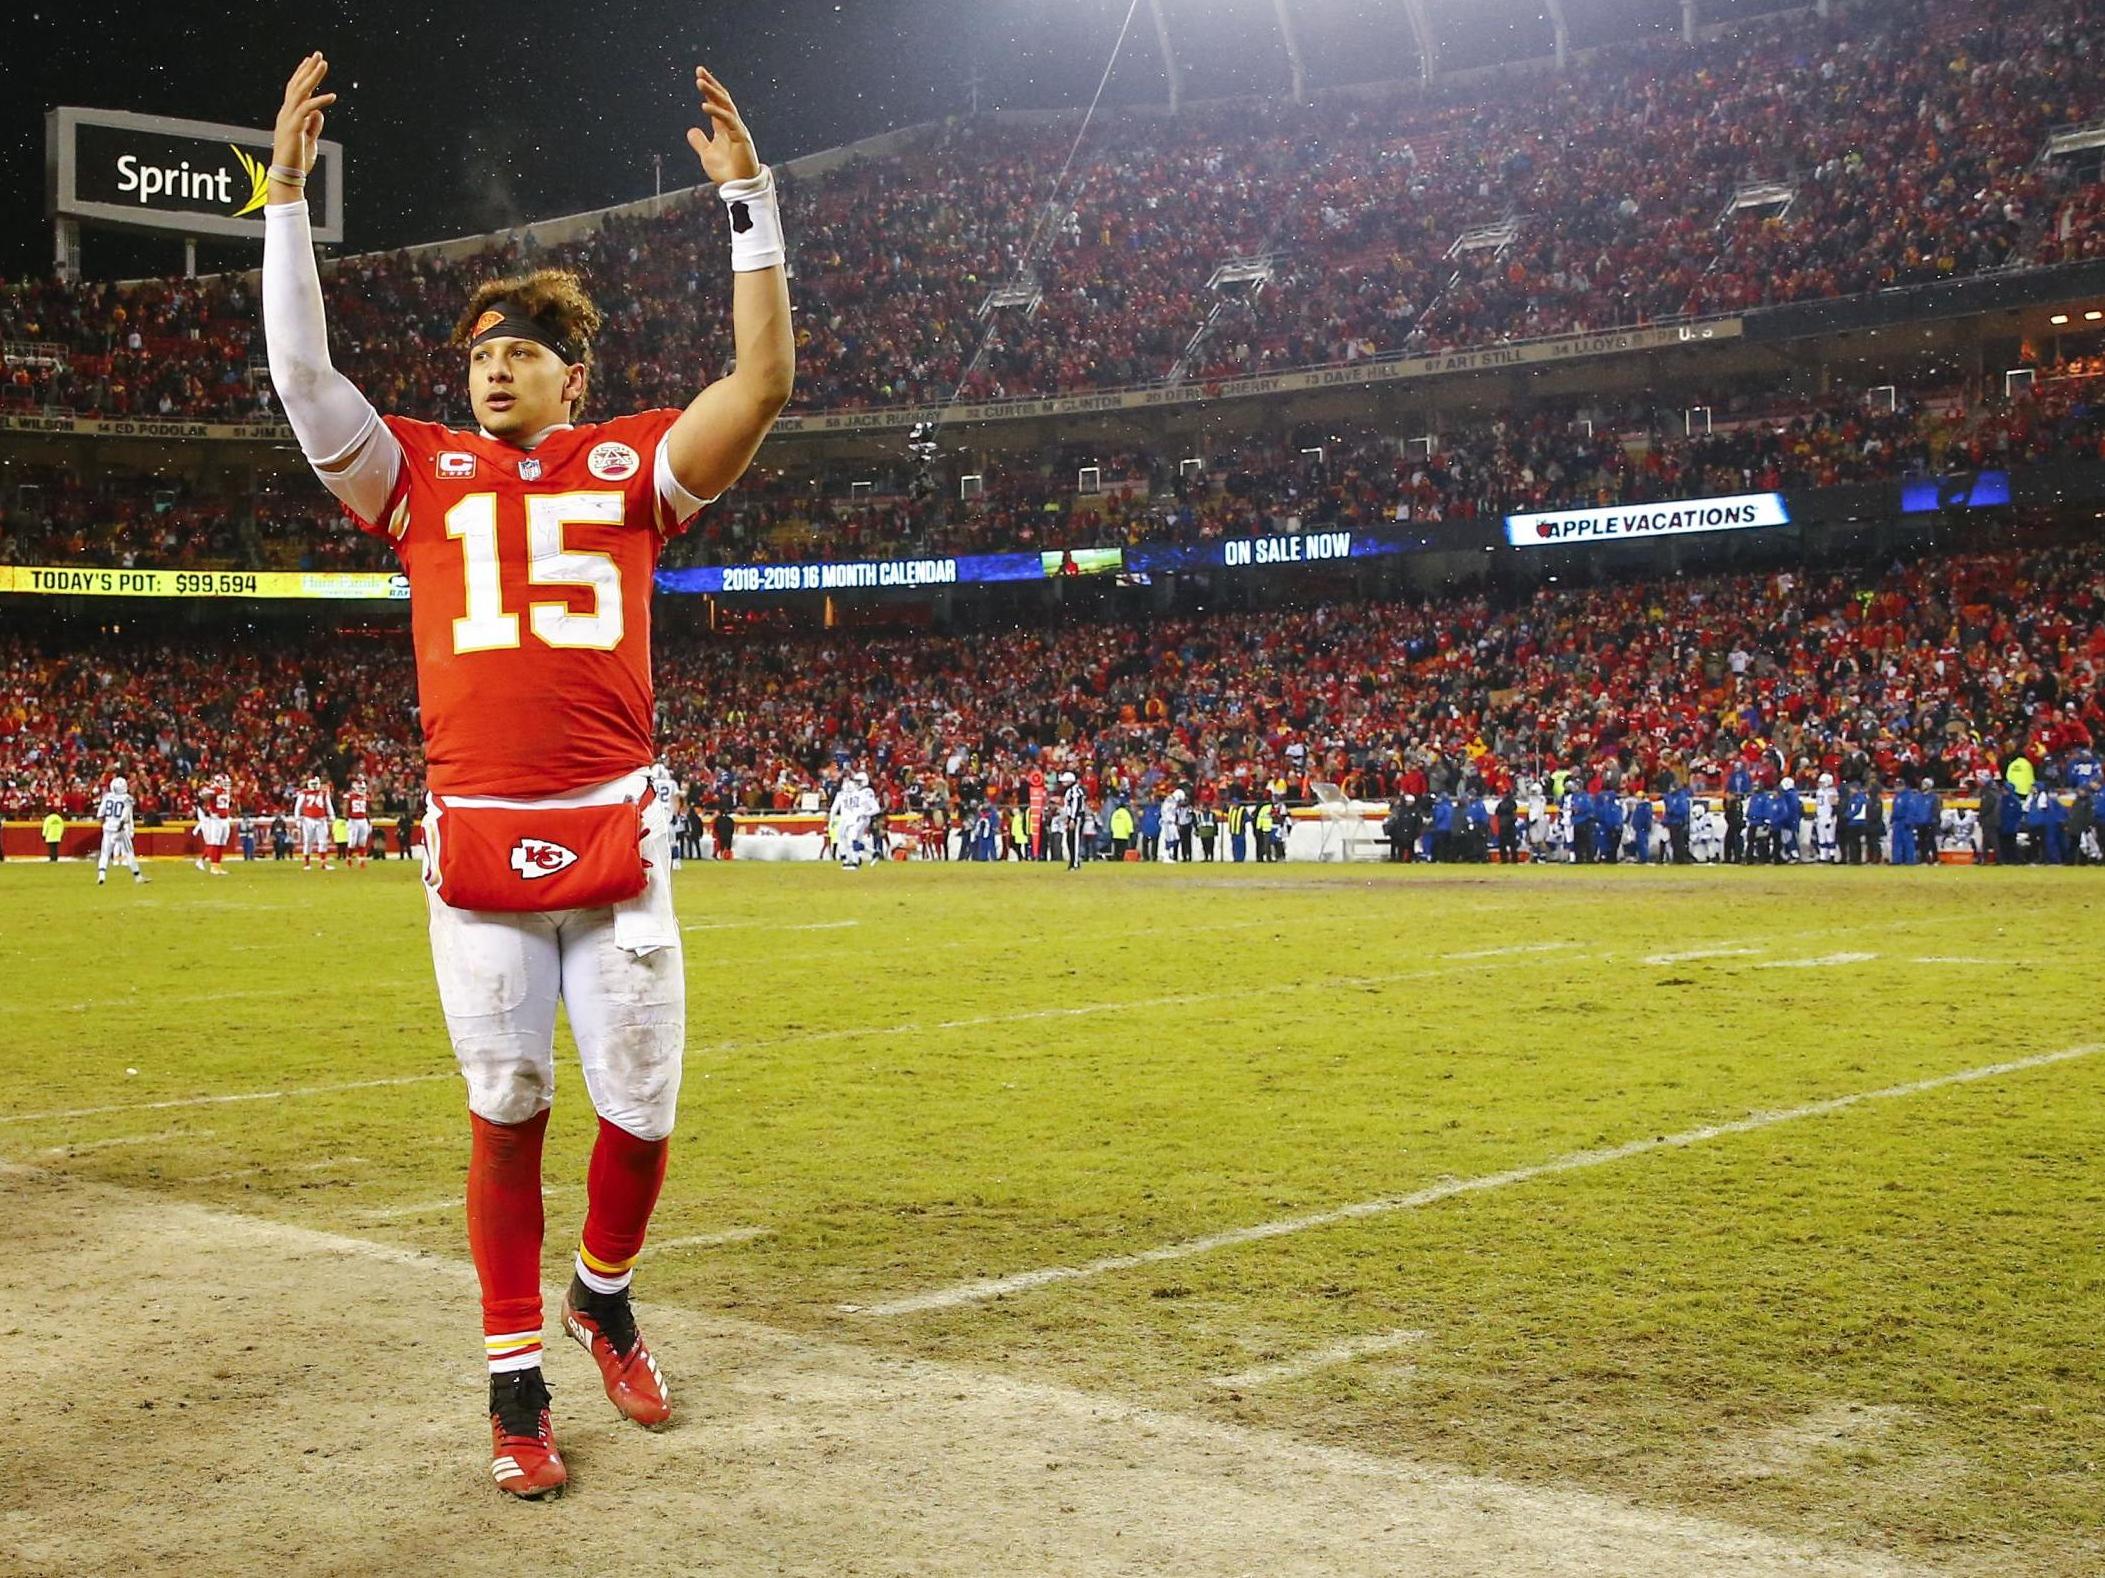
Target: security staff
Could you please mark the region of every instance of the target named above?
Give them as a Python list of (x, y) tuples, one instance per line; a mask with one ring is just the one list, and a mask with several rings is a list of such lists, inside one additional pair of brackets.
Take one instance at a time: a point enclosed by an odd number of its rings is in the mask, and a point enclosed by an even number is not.
[(1229, 806), (1227, 817), (1231, 857), (1234, 863), (1241, 863), (1245, 861), (1250, 818), (1250, 811), (1246, 802), (1239, 795)]
[(1122, 795), (1111, 812), (1110, 823), (1114, 859), (1122, 862), (1133, 847), (1137, 831), (1136, 820), (1127, 800)]

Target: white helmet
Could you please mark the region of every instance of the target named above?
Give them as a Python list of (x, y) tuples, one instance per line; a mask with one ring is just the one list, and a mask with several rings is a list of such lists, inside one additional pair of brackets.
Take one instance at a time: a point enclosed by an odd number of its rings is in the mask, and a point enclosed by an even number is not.
[(868, 787), (870, 783), (870, 779), (868, 773), (864, 771), (858, 771), (854, 776), (854, 782), (859, 786), (864, 787)]
[(1782, 779), (1780, 787), (1782, 790), (1789, 791), (1795, 789), (1794, 779), (1787, 776)]
[(321, 786), (321, 781), (318, 775), (310, 775), (306, 781), (306, 788), (310, 791), (318, 790)]
[(122, 795), (128, 793), (128, 781), (126, 777), (120, 774), (112, 777), (109, 784), (109, 792), (116, 795)]
[(1833, 774), (1826, 772), (1822, 772), (1819, 776), (1818, 782), (1820, 787), (1831, 787), (1834, 782)]
[(1059, 776), (1059, 783), (1064, 786), (1076, 784), (1077, 780), (1074, 771), (1063, 771)]

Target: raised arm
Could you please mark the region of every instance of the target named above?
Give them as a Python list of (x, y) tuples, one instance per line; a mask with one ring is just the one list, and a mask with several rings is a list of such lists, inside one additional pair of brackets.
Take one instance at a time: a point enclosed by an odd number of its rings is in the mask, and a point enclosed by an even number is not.
[(262, 301), (267, 355), (273, 387), (305, 455), (326, 487), (364, 520), (379, 522), (402, 463), (400, 445), (362, 394), (331, 362), (304, 187), (315, 160), (325, 109), (337, 96), (319, 91), (329, 67), (319, 52), (304, 59), (289, 79), (276, 121), (265, 225)]
[(709, 129), (690, 129), (687, 138), (727, 206), (732, 231), (733, 323), (736, 358), (735, 371), (704, 388), (666, 435), (666, 455), (675, 480), (698, 500), (713, 500), (742, 475), (791, 394), (794, 374), (794, 347), (783, 244), (772, 173), (760, 164), (750, 135), (726, 89), (704, 68), (696, 67), (696, 83)]

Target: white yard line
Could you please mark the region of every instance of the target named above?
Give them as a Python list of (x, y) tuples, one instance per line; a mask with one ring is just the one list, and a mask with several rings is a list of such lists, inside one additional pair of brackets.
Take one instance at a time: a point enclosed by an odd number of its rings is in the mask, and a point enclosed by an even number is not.
[(2021, 961), (2008, 960), (1977, 956), (1919, 956), (1911, 962), (1921, 965), (1996, 966), (2017, 967)]
[(151, 1101), (0, 1115), (0, 1124), (64, 1120), (137, 1111), (161, 1111), (212, 1105), (303, 1098), (358, 1090), (393, 1087), (460, 1077), (455, 1070), (285, 1089), (238, 1092)]
[(1659, 1150), (1681, 1148), (1840, 1111), (1868, 1102), (1894, 1099), (2083, 1058), (2105, 1049), (2105, 1043), (2089, 1043), (2051, 1052), (1828, 1099), (1602, 1149), (1569, 1154), (1549, 1161), (1468, 1179), (1451, 1179), (1405, 1195), (1357, 1202), (1332, 1209), (1265, 1222), (1071, 1266), (1053, 1266), (906, 1295), (868, 1306), (841, 1305), (841, 1313), (883, 1317), (925, 1313), (975, 1304), (1056, 1284), (1190, 1257), (1296, 1233), (1409, 1210), (1453, 1198), (1625, 1160)]
[(691, 1235), (658, 1241), (646, 1240), (646, 1254), (662, 1253), (690, 1248), (711, 1247), (747, 1242), (774, 1235), (774, 1228), (762, 1226), (737, 1226), (714, 1232)]
[(1719, 945), (1676, 952), (1663, 953), (1646, 956), (1640, 961), (1646, 965), (1663, 966), (1715, 958), (1736, 957), (1754, 955), (1762, 951), (1759, 947)]
[(197, 1140), (215, 1138), (215, 1131), (174, 1129), (146, 1135), (126, 1136), (49, 1147), (42, 1153), (49, 1157), (63, 1157), (115, 1148), (155, 1143), (173, 1139)]
[(1874, 952), (1838, 952), (1820, 956), (1780, 960), (1764, 961), (1753, 967), (1761, 969), (1798, 969), (1840, 967), (1875, 961), (1880, 956)]
[(1462, 961), (1541, 953), (1567, 949), (1579, 946), (1575, 941), (1549, 941), (1443, 954), (1437, 957), (1452, 961)]
[[(137, 994), (131, 993), (58, 1005), (64, 1012), (81, 1013), (119, 1008), (146, 1008), (158, 1010), (165, 1007), (210, 1004), (242, 999), (276, 999), (313, 997), (315, 988), (305, 985), (288, 985), (196, 993), (171, 994), (167, 993)], [(408, 977), (360, 975), (361, 984), (400, 984)]]
[(1225, 1389), (1244, 1390), (1296, 1379), (1344, 1363), (1389, 1352), (1424, 1340), (1428, 1334), (1419, 1330), (1400, 1330), (1345, 1340), (1290, 1359), (1255, 1367), (1231, 1374), (1209, 1378), (1208, 1384)]

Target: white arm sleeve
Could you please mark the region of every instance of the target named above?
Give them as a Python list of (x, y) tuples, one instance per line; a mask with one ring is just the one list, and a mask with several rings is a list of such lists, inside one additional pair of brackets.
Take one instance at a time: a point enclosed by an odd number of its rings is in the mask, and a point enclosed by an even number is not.
[(265, 206), (265, 245), (262, 278), (263, 318), (271, 382), (303, 452), (326, 487), (365, 521), (379, 522), (403, 462), (400, 444), (359, 390), (331, 364), (319, 277), (314, 259), (307, 204), (302, 200)]
[(654, 480), (656, 496), (669, 518), (682, 525), (715, 499), (702, 499), (692, 493), (681, 484), (672, 472), (667, 446), (662, 438), (658, 444), (654, 465)]

